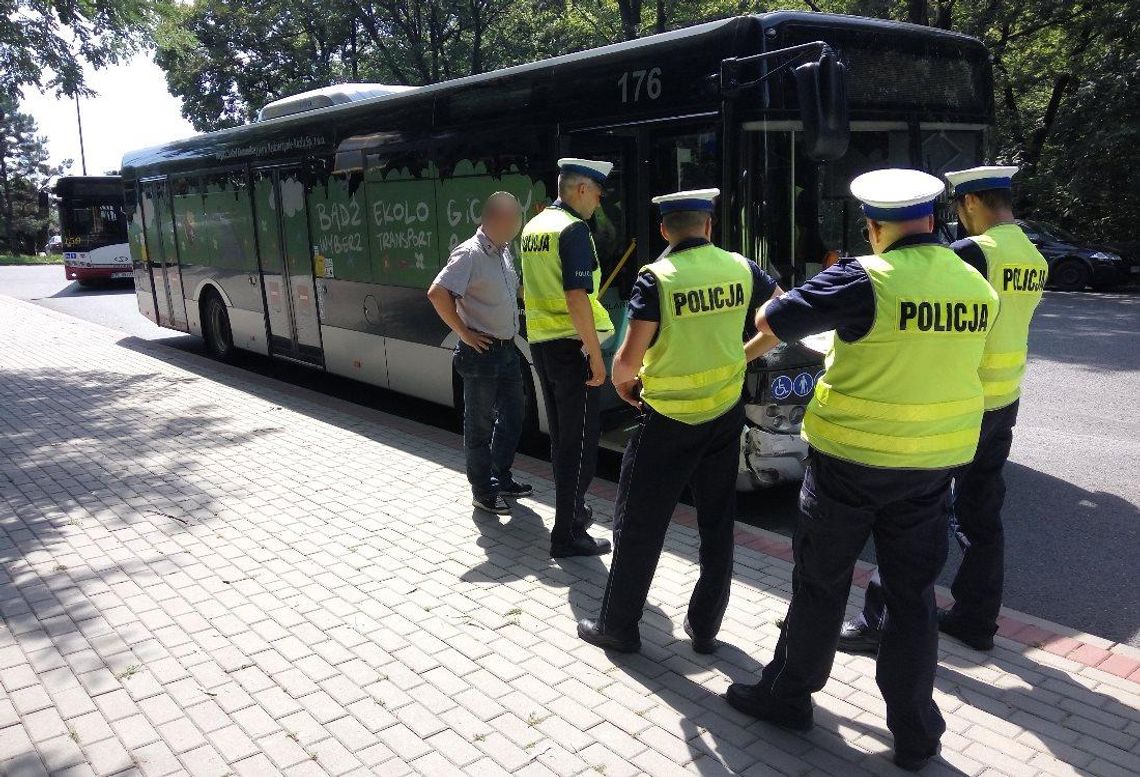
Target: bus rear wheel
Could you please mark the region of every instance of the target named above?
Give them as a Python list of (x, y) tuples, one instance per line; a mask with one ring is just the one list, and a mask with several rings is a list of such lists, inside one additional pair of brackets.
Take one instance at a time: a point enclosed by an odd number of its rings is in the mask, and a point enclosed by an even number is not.
[(223, 361), (228, 361), (232, 359), (235, 351), (228, 313), (225, 303), (216, 292), (209, 292), (203, 302), (202, 309), (202, 322), (204, 339), (209, 353), (214, 357)]

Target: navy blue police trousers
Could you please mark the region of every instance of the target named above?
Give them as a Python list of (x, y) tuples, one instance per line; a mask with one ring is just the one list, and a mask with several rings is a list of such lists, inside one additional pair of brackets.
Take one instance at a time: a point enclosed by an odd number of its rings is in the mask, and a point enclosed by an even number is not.
[(811, 450), (800, 496), (800, 515), (793, 540), (794, 564), (791, 601), (773, 658), (763, 669), (759, 687), (791, 706), (810, 705), (810, 694), (825, 687), (833, 663), (855, 563), (869, 538), (874, 536), (890, 619), (883, 632), (877, 662), (876, 680), (886, 702), (888, 727), (894, 735), (896, 752), (918, 757), (932, 752), (946, 727), (933, 695), (938, 639), (934, 585), (947, 555), (952, 470), (907, 470), (867, 467)]
[[(1004, 534), (1001, 514), (1006, 492), (1003, 469), (1009, 455), (1020, 402), (1016, 401), (1009, 406), (986, 412), (983, 417), (979, 445), (973, 462), (960, 470), (956, 475), (954, 509), (957, 522), (956, 535), (964, 556), (951, 588), (955, 600), (952, 611), (955, 619), (964, 629), (980, 637), (990, 637), (998, 631), (997, 618), (1001, 608), (1004, 577)], [(889, 616), (878, 571), (869, 582), (864, 608), (861, 615), (864, 625), (881, 629)]]
[(742, 400), (722, 415), (700, 424), (686, 424), (644, 406), (643, 415), (624, 452), (615, 507), (613, 560), (603, 598), (599, 624), (606, 634), (627, 635), (636, 632), (673, 513), (687, 484), (691, 489), (698, 522), (700, 575), (690, 598), (688, 620), (696, 636), (712, 639), (718, 632), (728, 603), (733, 564), (736, 494), (736, 475), (739, 465), (741, 433), (746, 420)]

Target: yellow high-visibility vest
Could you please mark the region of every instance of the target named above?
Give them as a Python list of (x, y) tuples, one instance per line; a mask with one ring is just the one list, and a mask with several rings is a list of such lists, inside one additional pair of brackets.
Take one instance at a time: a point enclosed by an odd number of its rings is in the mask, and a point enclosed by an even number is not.
[[(558, 240), (564, 231), (582, 220), (561, 208), (552, 206), (546, 208), (528, 222), (521, 234), (521, 260), (524, 294), (525, 317), (528, 341), (534, 343), (577, 336), (566, 302)], [(596, 331), (611, 332), (614, 328), (608, 313), (596, 298), (601, 282), (601, 266), (596, 262), (592, 273), (593, 289), (589, 295)]]
[(753, 276), (745, 258), (708, 244), (667, 255), (644, 268), (656, 277), (660, 302), (660, 320), (657, 339), (645, 354), (640, 375), (643, 384), (642, 399), (658, 412), (684, 423), (697, 424), (713, 419), (732, 408), (741, 398), (746, 365), (742, 336), (748, 307), (753, 292)]
[(1048, 263), (1016, 224), (1001, 224), (971, 239), (979, 246), (986, 258), (988, 280), (1000, 298), (1000, 313), (992, 324), (980, 371), (985, 397), (985, 410), (993, 410), (1008, 406), (1019, 398), (1027, 360), (1028, 336), (1031, 320), (1041, 299), (1048, 272)]
[(983, 392), (979, 372), (988, 332), (999, 311), (998, 295), (978, 272), (962, 262), (954, 252), (939, 244), (920, 244), (858, 259), (870, 278), (875, 296), (875, 322), (865, 337), (850, 343), (836, 336), (804, 419), (802, 434), (809, 444), (823, 453), (868, 466), (911, 469), (943, 469), (967, 463), (975, 456), (983, 410)]

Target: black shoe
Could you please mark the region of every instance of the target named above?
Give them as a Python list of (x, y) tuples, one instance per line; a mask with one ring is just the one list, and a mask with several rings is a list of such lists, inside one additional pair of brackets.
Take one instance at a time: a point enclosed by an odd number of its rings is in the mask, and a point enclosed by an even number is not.
[(576, 515), (575, 527), (578, 531), (583, 533), (594, 523), (593, 508), (589, 504), (585, 504), (580, 512)]
[(895, 764), (900, 768), (907, 771), (915, 772), (920, 770), (932, 760), (940, 754), (940, 744), (937, 744), (932, 750), (922, 755), (909, 755), (896, 751), (893, 759)]
[(730, 706), (746, 714), (787, 729), (798, 731), (809, 731), (813, 724), (813, 710), (809, 700), (805, 706), (792, 704), (774, 698), (757, 684), (749, 685), (734, 683), (728, 687), (725, 697)]
[(473, 497), (472, 501), (472, 505), (481, 510), (498, 515), (511, 515), (511, 510), (510, 505), (500, 496), (492, 496), (488, 497)]
[(601, 629), (597, 621), (590, 619), (583, 619), (578, 622), (577, 632), (580, 638), (589, 643), (605, 649), (623, 653), (634, 653), (639, 652), (641, 645), (640, 637), (637, 633), (629, 637), (621, 637), (605, 633)]
[(552, 558), (563, 558), (581, 556), (592, 556), (601, 555), (609, 552), (612, 544), (607, 540), (593, 538), (586, 534), (575, 534), (568, 542), (552, 544), (550, 552)]
[(842, 624), (838, 646), (838, 650), (847, 653), (869, 653), (873, 654), (877, 653), (881, 636), (881, 630), (873, 628), (859, 621), (846, 621)]
[(532, 485), (517, 482), (513, 478), (505, 483), (499, 483), (497, 487), (499, 495), (505, 497), (519, 498), (531, 495), (533, 491)]
[(683, 625), (684, 631), (691, 638), (693, 651), (699, 654), (711, 654), (715, 652), (720, 645), (719, 641), (712, 637), (704, 638), (698, 637), (694, 632), (687, 617)]
[(971, 629), (963, 623), (961, 618), (954, 615), (950, 609), (939, 609), (938, 614), (938, 627), (940, 632), (955, 638), (973, 649), (980, 651), (991, 651), (994, 646), (993, 634), (985, 635)]

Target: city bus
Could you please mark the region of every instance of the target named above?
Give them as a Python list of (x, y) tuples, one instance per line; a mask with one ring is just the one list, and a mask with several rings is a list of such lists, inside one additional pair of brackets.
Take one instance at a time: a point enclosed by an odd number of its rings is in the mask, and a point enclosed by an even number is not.
[(60, 220), (62, 248), (66, 277), (83, 285), (102, 280), (134, 278), (134, 271), (127, 236), (127, 219), (123, 209), (123, 185), (119, 176), (70, 176), (60, 178), (55, 185)]
[[(783, 11), (729, 19), (419, 88), (343, 84), (269, 104), (254, 123), (124, 155), (122, 171), (139, 310), (160, 325), (200, 335), (220, 359), (241, 348), (458, 408), (462, 396), (450, 355), (456, 339), (435, 314), (424, 293), (454, 246), (474, 232), (482, 199), (495, 190), (513, 191), (531, 217), (554, 198), (558, 157), (600, 158), (614, 163), (601, 210), (592, 223), (606, 289), (602, 299), (620, 330), (604, 349), (609, 358), (622, 339), (625, 300), (638, 270), (664, 250), (650, 198), (674, 190), (719, 187), (715, 240), (760, 262), (787, 287), (801, 283), (840, 255), (867, 252), (859, 206), (848, 194), (848, 181), (863, 171), (890, 166), (914, 166), (935, 174), (983, 162), (993, 110), (990, 58), (979, 40), (943, 30), (849, 16)], [(801, 477), (806, 451), (797, 431), (823, 362), (819, 352), (791, 344), (752, 365), (747, 376), (747, 416), (738, 481), (743, 490)], [(525, 339), (521, 337), (529, 424), (544, 431), (546, 423)], [(617, 445), (630, 420), (611, 387), (603, 405), (607, 439)], [(816, 82), (800, 77), (814, 65)]]

